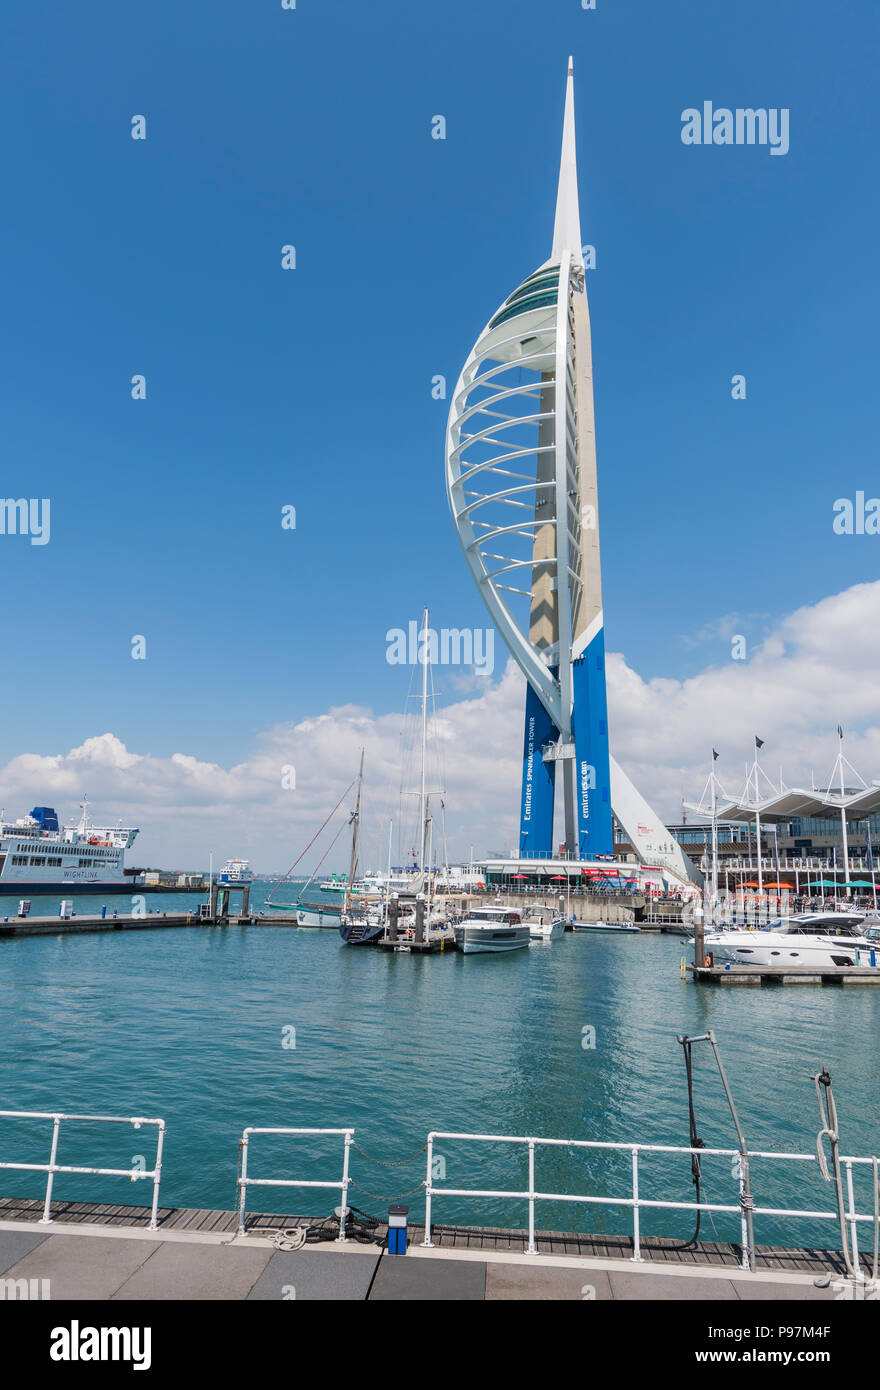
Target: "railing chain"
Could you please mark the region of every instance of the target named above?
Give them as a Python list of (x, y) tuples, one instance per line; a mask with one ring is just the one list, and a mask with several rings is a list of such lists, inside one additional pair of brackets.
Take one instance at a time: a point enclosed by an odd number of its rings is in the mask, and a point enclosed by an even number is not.
[(391, 1168), (402, 1166), (406, 1166), (416, 1161), (428, 1148), (427, 1142), (411, 1157), (406, 1159), (395, 1161), (385, 1161), (379, 1160), (369, 1155), (352, 1139), (351, 1147), (367, 1161), (382, 1167)]

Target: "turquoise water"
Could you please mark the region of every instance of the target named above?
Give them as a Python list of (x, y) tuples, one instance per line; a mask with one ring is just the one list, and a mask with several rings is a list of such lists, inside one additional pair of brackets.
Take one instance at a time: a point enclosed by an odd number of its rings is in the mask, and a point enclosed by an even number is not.
[[(685, 1144), (688, 1132), (684, 1070), (676, 1033), (716, 1030), (750, 1147), (812, 1152), (819, 1118), (809, 1074), (827, 1063), (835, 1083), (844, 1152), (863, 1155), (880, 1149), (878, 1032), (880, 992), (867, 988), (726, 989), (682, 982), (679, 939), (576, 934), (505, 956), (415, 957), (344, 947), (334, 932), (258, 927), (180, 929), (0, 940), (0, 1004), (3, 1044), (1, 1108), (160, 1116), (169, 1125), (161, 1193), (163, 1204), (226, 1208), (234, 1206), (238, 1138), (246, 1125), (354, 1126), (364, 1151), (388, 1162), (416, 1154), (430, 1129)], [(630, 1158), (549, 1151), (538, 1158), (538, 1189), (628, 1195)], [(342, 1168), (337, 1140), (253, 1140), (252, 1175), (330, 1178)], [(128, 1168), (139, 1153), (152, 1165), (151, 1139), (126, 1127), (64, 1126), (60, 1161)], [(438, 1141), (447, 1186), (523, 1186), (525, 1167), (519, 1154)], [(786, 1165), (784, 1181), (757, 1162), (753, 1177), (758, 1203), (830, 1209), (831, 1193), (812, 1166)], [(424, 1158), (409, 1166), (382, 1168), (354, 1155), (352, 1204), (377, 1215), (424, 1176)], [(732, 1127), (708, 1050), (696, 1050), (698, 1130), (707, 1146), (734, 1147)], [(492, 1199), (436, 1199), (435, 1219), (523, 1226), (526, 1205)], [(539, 1226), (628, 1232), (631, 1218), (624, 1209), (539, 1206)], [(60, 1175), (57, 1196), (129, 1203), (149, 1201), (147, 1184)], [(644, 1157), (641, 1196), (691, 1198), (689, 1160)], [(49, 1125), (0, 1120), (0, 1156), (9, 1161), (47, 1161)], [(833, 1223), (780, 1224), (773, 1218), (757, 1218), (759, 1241), (838, 1241)], [(329, 1212), (338, 1200), (333, 1193), (295, 1196), (267, 1188), (249, 1199), (254, 1209)], [(709, 1200), (735, 1201), (729, 1158), (704, 1160)], [(643, 1231), (682, 1236), (693, 1229), (687, 1214), (643, 1213)], [(40, 1176), (6, 1172), (0, 1186), (9, 1195), (41, 1195)], [(720, 1214), (702, 1227), (705, 1238), (737, 1239), (738, 1219)], [(419, 1195), (408, 1197), (414, 1219), (424, 1211)], [(173, 911), (174, 897), (151, 900)]]

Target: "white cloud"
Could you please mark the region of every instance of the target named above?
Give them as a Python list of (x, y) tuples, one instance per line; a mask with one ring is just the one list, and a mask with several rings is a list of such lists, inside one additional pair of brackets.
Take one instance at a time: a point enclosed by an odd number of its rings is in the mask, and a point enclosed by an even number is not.
[(880, 582), (858, 585), (798, 610), (778, 623), (746, 661), (727, 660), (683, 681), (661, 679), (644, 682), (618, 654), (609, 656), (608, 669), (611, 732), (615, 751), (646, 796), (668, 817), (678, 816), (678, 794), (682, 784), (698, 795), (714, 747), (720, 751), (719, 772), (731, 792), (741, 791), (744, 763), (751, 758), (755, 734), (766, 740), (761, 761), (775, 782), (781, 765), (787, 785), (808, 784), (812, 768), (819, 783), (825, 781), (836, 756), (836, 725), (846, 728), (846, 755), (868, 781), (880, 772), (880, 704), (877, 697), (880, 655), (872, 638), (880, 608)]
[(712, 642), (730, 642), (734, 635), (752, 633), (758, 630), (763, 632), (771, 616), (765, 612), (745, 614), (735, 612), (720, 616), (705, 624), (695, 634), (682, 634), (679, 639), (684, 646), (691, 648)]
[[(128, 861), (171, 867), (205, 865), (209, 849), (219, 857), (246, 854), (261, 871), (288, 867), (356, 774), (361, 747), (365, 749), (364, 857), (375, 865), (384, 861), (389, 813), (397, 822), (400, 785), (415, 786), (413, 763), (401, 773), (402, 717), (350, 705), (267, 730), (229, 770), (181, 751), (164, 758), (130, 751), (111, 732), (92, 737), (66, 754), (21, 754), (0, 771), (0, 797), (8, 813), (19, 814), (34, 804), (55, 804), (65, 817), (74, 813), (86, 791), (97, 819), (138, 824), (143, 833)], [(722, 754), (718, 769), (732, 794), (739, 791), (755, 733), (764, 738), (763, 765), (775, 780), (781, 764), (788, 784), (809, 782), (811, 767), (822, 782), (834, 761), (836, 724), (846, 727), (846, 753), (867, 779), (880, 774), (880, 651), (873, 640), (880, 601), (880, 582), (860, 585), (798, 610), (778, 623), (745, 662), (727, 660), (683, 681), (665, 678), (644, 680), (619, 653), (608, 655), (609, 716), (614, 753), (661, 815), (678, 819), (682, 786), (692, 798), (699, 794), (714, 745)], [(497, 680), (482, 682), (478, 692), (441, 708), (434, 743), (445, 771), (432, 766), (428, 783), (444, 785), (450, 855), (506, 848), (515, 841), (522, 738), (523, 682), (511, 661)], [(344, 830), (326, 867), (345, 864)], [(283, 768), (295, 767), (295, 790), (282, 788)], [(412, 838), (414, 798), (410, 797), (405, 838)], [(439, 816), (434, 849), (439, 849)]]

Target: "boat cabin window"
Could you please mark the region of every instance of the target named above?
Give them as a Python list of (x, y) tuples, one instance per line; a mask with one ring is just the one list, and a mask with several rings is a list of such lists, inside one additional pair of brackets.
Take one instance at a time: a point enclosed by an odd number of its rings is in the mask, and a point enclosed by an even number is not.
[(812, 922), (805, 922), (793, 924), (790, 931), (802, 934), (845, 936), (861, 936), (862, 934), (857, 927), (858, 919), (838, 919), (828, 922), (817, 919)]

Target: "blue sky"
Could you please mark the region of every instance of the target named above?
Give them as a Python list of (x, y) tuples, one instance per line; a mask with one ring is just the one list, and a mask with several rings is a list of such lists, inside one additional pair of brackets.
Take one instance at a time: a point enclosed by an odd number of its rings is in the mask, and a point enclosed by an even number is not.
[[(730, 652), (713, 625), (734, 612), (751, 638), (792, 609), (876, 576), (875, 538), (832, 534), (832, 501), (871, 488), (876, 472), (877, 205), (875, 92), (880, 30), (875, 3), (603, 0), (589, 13), (575, 0), (450, 0), (438, 7), (387, 0), (300, 0), (294, 13), (272, 0), (155, 0), (149, 5), (17, 3), (6, 10), (0, 113), (4, 135), (2, 421), (5, 495), (52, 498), (51, 544), (1, 537), (7, 682), (0, 757), (61, 751), (108, 729), (137, 751), (164, 757), (177, 750), (227, 765), (248, 751), (261, 730), (353, 701), (384, 712), (402, 708), (408, 676), (385, 662), (385, 633), (430, 605), (436, 625), (483, 627), (484, 615), (449, 521), (442, 470), (446, 403), (431, 400), (432, 375), (454, 380), (478, 332), (504, 296), (549, 255), (567, 54), (574, 54), (583, 236), (599, 250), (588, 284), (593, 331), (607, 643), (644, 677), (686, 677)], [(781, 159), (760, 148), (686, 148), (680, 141), (681, 111), (702, 104), (790, 108), (791, 151)], [(147, 375), (147, 401), (130, 400), (130, 376)], [(747, 401), (730, 400), (730, 376), (746, 374)], [(297, 245), (297, 271), (280, 270), (282, 244)], [(147, 116), (147, 141), (129, 139), (132, 115)], [(130, 659), (131, 635), (147, 636), (147, 661)], [(297, 507), (297, 531), (280, 529), (282, 505)], [(447, 117), (447, 140), (429, 138), (434, 114)]]

